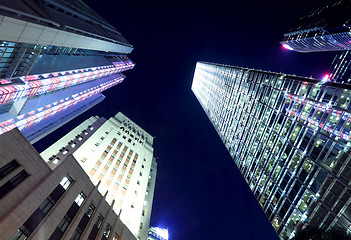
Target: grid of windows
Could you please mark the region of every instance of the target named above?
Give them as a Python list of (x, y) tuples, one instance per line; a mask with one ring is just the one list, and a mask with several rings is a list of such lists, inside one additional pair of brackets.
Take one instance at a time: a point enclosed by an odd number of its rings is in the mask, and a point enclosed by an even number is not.
[(349, 185), (351, 177), (350, 149), (351, 145), (351, 92), (349, 86), (319, 81), (312, 79), (234, 67), (203, 63), (197, 63), (192, 89), (247, 182), (281, 238), (286, 239), (294, 235), (295, 228), (308, 224), (319, 225), (329, 227), (337, 226), (346, 229), (351, 225), (351, 215), (348, 211), (350, 204), (347, 200), (351, 193)]

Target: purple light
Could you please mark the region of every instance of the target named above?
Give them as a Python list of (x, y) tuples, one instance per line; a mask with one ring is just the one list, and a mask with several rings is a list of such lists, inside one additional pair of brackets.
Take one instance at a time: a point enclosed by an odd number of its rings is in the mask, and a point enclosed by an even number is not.
[(282, 47), (288, 50), (292, 50), (294, 49), (287, 44), (282, 44)]

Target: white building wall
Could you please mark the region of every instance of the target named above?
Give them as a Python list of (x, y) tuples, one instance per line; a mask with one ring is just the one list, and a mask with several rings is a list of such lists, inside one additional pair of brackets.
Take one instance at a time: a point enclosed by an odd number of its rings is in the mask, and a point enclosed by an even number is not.
[[(43, 152), (41, 155), (53, 168), (64, 158), (62, 148), (68, 148), (67, 143), (76, 142), (79, 134), (85, 139), (74, 147), (68, 150), (74, 156), (95, 185), (99, 185), (98, 189), (104, 196), (106, 193), (106, 200), (111, 204), (115, 201), (113, 208), (116, 213), (121, 212), (120, 218), (137, 238), (143, 236), (146, 238), (150, 219), (154, 182), (147, 193), (150, 171), (153, 160), (153, 137), (121, 113), (119, 113), (114, 117), (104, 122), (101, 126), (90, 129), (99, 118), (91, 118), (80, 125)], [(60, 160), (54, 163), (53, 158), (49, 161), (51, 156), (60, 156)], [(156, 175), (156, 166), (154, 162), (154, 175)]]

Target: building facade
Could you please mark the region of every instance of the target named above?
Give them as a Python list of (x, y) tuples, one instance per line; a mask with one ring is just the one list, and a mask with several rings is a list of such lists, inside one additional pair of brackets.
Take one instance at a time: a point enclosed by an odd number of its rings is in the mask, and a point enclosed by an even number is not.
[(309, 52), (338, 51), (333, 61), (329, 70), (328, 77), (331, 81), (347, 84), (351, 84), (351, 56), (350, 52), (351, 46), (351, 33), (350, 29), (351, 23), (351, 2), (347, 0), (335, 0), (333, 1), (329, 1), (329, 4), (323, 6), (298, 19), (294, 26), (286, 33), (284, 35), (284, 39), (281, 43), (283, 47), (289, 50), (300, 52)]
[(136, 239), (129, 229), (124, 225), (119, 216), (113, 210), (113, 206), (108, 203), (103, 195), (97, 190), (98, 186), (94, 185), (76, 160), (70, 155), (54, 169), (50, 168), (18, 129), (14, 129), (0, 136), (1, 155), (0, 160), (0, 240), (45, 239), (55, 240), (62, 239), (68, 240), (89, 239), (135, 240)]
[(313, 79), (251, 69), (198, 62), (196, 68), (192, 86), (192, 90), (203, 108), (264, 211), (281, 239), (287, 239), (293, 236), (297, 230), (307, 225), (330, 228), (335, 227), (351, 230), (351, 190), (350, 186), (351, 174), (350, 152), (351, 142), (351, 90), (350, 85), (341, 84)]
[(157, 227), (150, 227), (148, 234), (148, 236), (147, 240), (167, 240), (169, 239), (168, 230), (169, 229), (165, 229)]
[(111, 204), (114, 202), (113, 210), (120, 215), (120, 218), (138, 239), (146, 239), (148, 234), (157, 168), (157, 164), (155, 158), (153, 158), (153, 137), (134, 122), (121, 113), (119, 113), (108, 120), (98, 117), (91, 117), (78, 126), (40, 154), (51, 168), (55, 169), (69, 154), (73, 155), (95, 185), (98, 185), (98, 189), (102, 195), (106, 195), (107, 202)]
[(30, 1), (14, 0), (16, 1), (2, 1), (0, 7), (0, 134), (16, 127), (33, 143), (103, 100), (104, 98), (101, 92), (122, 82), (125, 77), (121, 72), (133, 68), (134, 64), (127, 56), (133, 49), (132, 45), (113, 27), (81, 1), (46, 0)]
[(292, 50), (300, 52), (338, 51), (351, 50), (351, 33), (350, 29), (351, 23), (351, 4), (349, 0), (331, 0), (328, 5), (324, 5), (319, 8), (312, 11), (308, 14), (298, 19), (292, 28), (288, 32), (284, 34), (284, 40), (280, 43), (284, 46)]

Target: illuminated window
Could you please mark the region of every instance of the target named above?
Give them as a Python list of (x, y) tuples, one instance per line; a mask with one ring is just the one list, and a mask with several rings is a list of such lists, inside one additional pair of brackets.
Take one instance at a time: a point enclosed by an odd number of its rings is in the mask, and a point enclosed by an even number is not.
[(61, 180), (60, 184), (66, 191), (70, 185), (71, 184), (73, 180), (68, 176), (66, 176)]
[(82, 191), (77, 197), (75, 200), (75, 201), (79, 207), (80, 206), (81, 206), (86, 197), (84, 193)]

